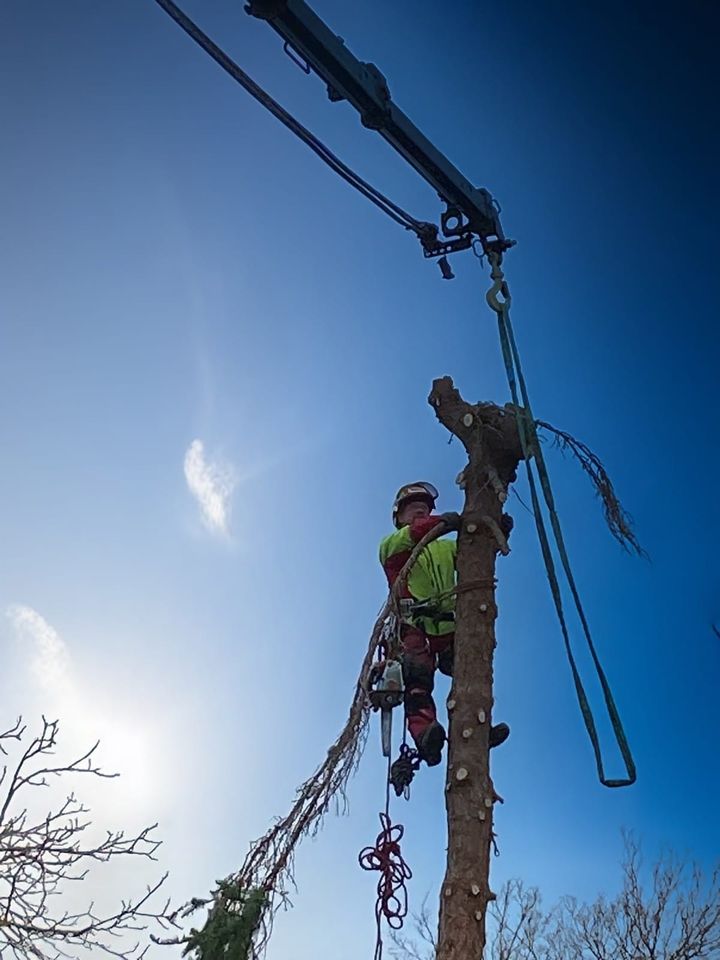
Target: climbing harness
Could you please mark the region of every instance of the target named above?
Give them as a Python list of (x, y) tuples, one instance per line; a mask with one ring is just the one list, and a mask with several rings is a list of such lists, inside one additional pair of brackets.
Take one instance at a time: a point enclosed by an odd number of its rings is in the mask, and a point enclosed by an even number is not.
[(441, 610), (437, 599), (433, 598), (432, 600), (411, 602), (408, 608), (408, 614), (411, 621), (419, 618), (431, 620), (437, 624), (444, 622), (455, 622), (455, 615), (453, 611), (445, 611)]
[[(596, 650), (572, 571), (557, 512), (548, 473), (537, 432), (510, 318), (511, 295), (501, 265), (505, 244), (488, 242), (484, 246), (491, 269), (492, 286), (486, 294), (487, 303), (497, 315), (502, 353), (517, 420), (519, 437), (525, 463), (537, 532), (581, 712), (592, 746), (600, 782), (607, 787), (620, 787), (633, 784), (636, 779), (636, 768), (610, 687)], [(620, 779), (608, 779), (605, 774), (601, 748), (593, 715), (572, 649), (557, 574), (532, 467), (534, 461), (559, 556), (601, 688), (615, 738), (628, 775)]]

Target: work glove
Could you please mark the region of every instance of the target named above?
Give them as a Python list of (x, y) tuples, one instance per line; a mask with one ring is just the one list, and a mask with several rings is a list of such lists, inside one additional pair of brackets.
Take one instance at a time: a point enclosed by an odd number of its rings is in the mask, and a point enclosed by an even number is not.
[(449, 530), (457, 531), (460, 529), (461, 521), (461, 517), (459, 513), (455, 512), (447, 512), (438, 515), (438, 519), (442, 520)]
[(509, 514), (503, 513), (501, 519), (500, 524), (500, 528), (507, 538), (513, 529), (514, 525), (514, 520)]

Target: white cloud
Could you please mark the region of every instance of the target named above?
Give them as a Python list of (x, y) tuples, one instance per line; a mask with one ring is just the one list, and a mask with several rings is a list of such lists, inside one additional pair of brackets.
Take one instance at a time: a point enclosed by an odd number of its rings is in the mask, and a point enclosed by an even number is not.
[(204, 445), (200, 439), (194, 439), (186, 452), (184, 460), (184, 474), (190, 491), (198, 501), (203, 521), (211, 532), (227, 535), (228, 528), (230, 499), (236, 484), (236, 475), (234, 470), (225, 464), (208, 460), (205, 455)]
[(70, 662), (67, 647), (58, 633), (38, 612), (27, 606), (18, 604), (8, 607), (7, 615), (14, 627), (18, 638), (31, 647), (30, 665), (35, 678), (46, 692), (57, 694), (67, 691), (71, 685), (70, 674)]

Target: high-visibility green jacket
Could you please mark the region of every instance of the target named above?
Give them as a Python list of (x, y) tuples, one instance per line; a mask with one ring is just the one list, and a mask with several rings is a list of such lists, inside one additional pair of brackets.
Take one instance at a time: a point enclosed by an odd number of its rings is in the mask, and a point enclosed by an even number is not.
[[(454, 539), (438, 538), (423, 549), (412, 568), (401, 596), (421, 601), (430, 600), (452, 589), (456, 583), (455, 559), (456, 555), (456, 543)], [(381, 542), (379, 552), (380, 560), (391, 587), (410, 555), (414, 546), (440, 520), (436, 515), (415, 520), (412, 524), (402, 527), (384, 538)], [(454, 623), (450, 620), (434, 620), (430, 617), (415, 617), (410, 620), (430, 635), (439, 636), (454, 631)], [(435, 610), (444, 613), (454, 612), (455, 597), (451, 596), (435, 604)]]

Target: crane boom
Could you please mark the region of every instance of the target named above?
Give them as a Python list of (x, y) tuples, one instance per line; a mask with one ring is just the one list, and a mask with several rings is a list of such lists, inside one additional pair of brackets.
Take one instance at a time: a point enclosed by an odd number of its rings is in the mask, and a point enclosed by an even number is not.
[(384, 76), (374, 64), (361, 62), (346, 47), (343, 39), (334, 34), (303, 0), (249, 0), (244, 9), (252, 16), (267, 21), (284, 40), (286, 49), (291, 48), (325, 82), (331, 101), (346, 100), (358, 110), (363, 125), (378, 132), (437, 192), (447, 206), (441, 218), (441, 228), (445, 238), (457, 238), (448, 242), (438, 241), (437, 231), (422, 241), (426, 256), (437, 256), (470, 246), (474, 234), (484, 242), (506, 243), (500, 223), (498, 206), (487, 189), (473, 186), (463, 175), (423, 134), (393, 102)]

